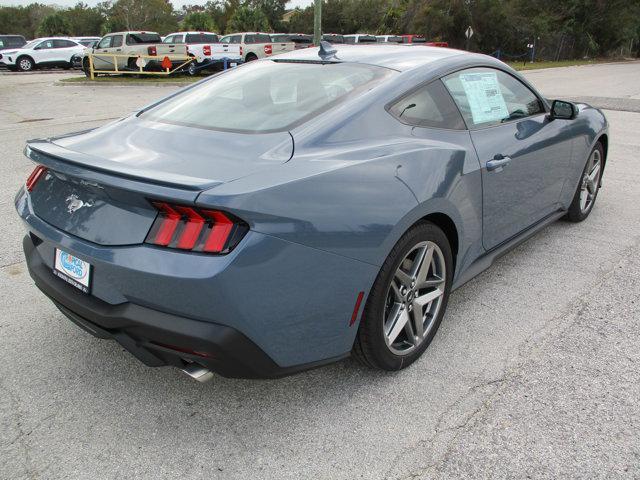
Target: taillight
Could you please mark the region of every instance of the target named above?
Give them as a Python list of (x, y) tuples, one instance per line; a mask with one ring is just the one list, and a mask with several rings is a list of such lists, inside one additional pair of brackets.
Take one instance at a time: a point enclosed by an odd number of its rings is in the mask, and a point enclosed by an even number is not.
[(26, 181), (26, 188), (28, 192), (31, 192), (41, 177), (46, 173), (47, 169), (44, 165), (37, 165), (29, 176)]
[(243, 54), (243, 48), (241, 45), (240, 48), (239, 54), (242, 56)]
[(156, 56), (157, 54), (157, 50), (156, 46), (149, 46), (147, 50), (148, 50), (148, 55), (151, 56)]
[(264, 46), (264, 51), (266, 55), (271, 55), (272, 53), (272, 45), (270, 44), (268, 44)]
[(244, 222), (229, 214), (221, 211), (169, 204), (165, 202), (152, 202), (153, 206), (158, 210), (158, 214), (144, 242), (160, 246), (197, 252), (213, 253), (217, 254), (231, 252), (248, 231), (248, 227)]
[(210, 56), (211, 54), (211, 46), (207, 45), (206, 44), (203, 48), (203, 54), (206, 56)]

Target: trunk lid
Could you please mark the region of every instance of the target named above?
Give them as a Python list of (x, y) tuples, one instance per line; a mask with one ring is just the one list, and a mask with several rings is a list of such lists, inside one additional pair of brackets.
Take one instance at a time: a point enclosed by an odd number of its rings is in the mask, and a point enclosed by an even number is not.
[(49, 171), (36, 185), (30, 195), (34, 213), (48, 223), (72, 235), (102, 245), (122, 245), (143, 243), (157, 213), (148, 200), (159, 199), (181, 204), (193, 204), (200, 192), (288, 161), (293, 151), (293, 141), (288, 132), (255, 135), (224, 132), (165, 124), (138, 119), (134, 117), (93, 130), (52, 139), (29, 142), (27, 152), (33, 160), (48, 167)]

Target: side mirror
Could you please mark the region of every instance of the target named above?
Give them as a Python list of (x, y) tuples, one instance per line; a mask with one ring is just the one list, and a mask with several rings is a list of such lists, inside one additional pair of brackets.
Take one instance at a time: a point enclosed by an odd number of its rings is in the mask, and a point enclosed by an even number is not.
[(578, 111), (576, 105), (570, 102), (566, 101), (558, 100), (554, 100), (552, 104), (551, 111), (549, 116), (550, 120), (559, 119), (571, 120), (577, 117)]

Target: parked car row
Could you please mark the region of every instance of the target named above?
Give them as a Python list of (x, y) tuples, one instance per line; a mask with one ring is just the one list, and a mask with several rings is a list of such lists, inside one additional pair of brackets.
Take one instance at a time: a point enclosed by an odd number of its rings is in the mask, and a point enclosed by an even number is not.
[(35, 39), (17, 48), (13, 48), (5, 49), (0, 52), (0, 66), (4, 66), (10, 70), (30, 71), (40, 67), (60, 67), (66, 69), (70, 69), (73, 65), (73, 57), (77, 55), (82, 55), (86, 47), (80, 43), (70, 38), (49, 37)]
[[(93, 54), (94, 69), (104, 71), (127, 70), (139, 70), (141, 61), (145, 70), (159, 69), (162, 61), (168, 56), (173, 68), (183, 64), (186, 56), (194, 58), (185, 69), (192, 75), (206, 69), (217, 69), (223, 65), (230, 66), (300, 49), (314, 46), (313, 37), (307, 34), (293, 33), (286, 34), (280, 33), (270, 34), (259, 32), (240, 32), (219, 37), (215, 32), (187, 31), (171, 33), (162, 38), (157, 32), (134, 31), (111, 33), (102, 37), (43, 37), (28, 42), (20, 35), (0, 35), (0, 65), (12, 70), (28, 71), (43, 67), (59, 67), (68, 69), (78, 65), (89, 75), (90, 67), (89, 53)], [(421, 35), (381, 35), (359, 34), (345, 35), (328, 33), (322, 36), (323, 40), (336, 44), (370, 44), (375, 43), (418, 44), (447, 47), (447, 42), (429, 42)], [(148, 59), (156, 56), (158, 60)]]

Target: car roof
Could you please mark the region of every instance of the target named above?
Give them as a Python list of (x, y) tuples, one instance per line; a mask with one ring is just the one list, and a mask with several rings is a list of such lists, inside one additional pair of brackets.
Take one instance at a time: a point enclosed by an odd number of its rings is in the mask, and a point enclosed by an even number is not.
[(182, 34), (201, 34), (214, 35), (218, 35), (218, 34), (214, 32), (204, 31), (179, 31), (177, 32), (170, 33), (164, 36), (168, 36)]
[(123, 34), (149, 34), (160, 35), (156, 32), (152, 31), (120, 31), (118, 32), (111, 32), (107, 34), (104, 35), (106, 36), (110, 35)]
[(30, 41), (38, 41), (57, 40), (61, 40), (59, 39), (65, 40), (69, 40), (73, 41), (77, 43), (77, 41), (72, 37), (57, 36), (53, 37), (39, 37), (32, 40)]
[[(331, 57), (328, 61), (353, 62), (380, 66), (402, 71), (408, 70), (446, 58), (463, 55), (474, 57), (478, 55), (463, 51), (440, 47), (418, 46), (395, 44), (364, 44), (360, 45), (332, 45), (336, 52), (335, 57)], [(318, 48), (308, 48), (282, 54), (270, 58), (281, 60), (319, 61)]]

